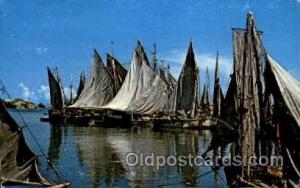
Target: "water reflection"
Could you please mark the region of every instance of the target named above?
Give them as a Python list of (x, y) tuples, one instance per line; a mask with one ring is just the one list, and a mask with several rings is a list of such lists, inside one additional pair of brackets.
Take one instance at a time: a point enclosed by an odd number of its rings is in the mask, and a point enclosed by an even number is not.
[[(176, 187), (188, 186), (197, 187), (226, 187), (226, 183), (221, 180), (225, 177), (222, 169), (212, 172), (211, 167), (181, 166), (177, 164), (173, 166), (166, 166), (159, 168), (142, 166), (130, 167), (125, 164), (125, 156), (127, 152), (143, 153), (146, 155), (153, 152), (156, 155), (173, 156), (202, 155), (209, 146), (212, 138), (210, 131), (197, 131), (183, 130), (171, 132), (155, 132), (149, 129), (109, 129), (93, 127), (80, 127), (70, 126), (62, 127), (38, 121), (44, 112), (27, 112), (23, 114), (29, 127), (34, 134), (43, 151), (48, 151), (48, 156), (60, 173), (63, 178), (71, 182), (71, 187), (155, 187), (159, 186)], [(53, 172), (49, 167), (47, 161), (40, 157), (39, 158), (41, 173), (51, 180), (58, 180)], [(24, 128), (26, 140), (29, 146), (37, 155), (41, 156), (41, 152)], [(222, 138), (222, 136), (213, 135), (213, 137)], [(206, 154), (212, 155), (212, 151)]]
[(50, 140), (48, 152), (48, 160), (52, 163), (58, 161), (60, 152), (60, 148), (62, 141), (62, 128), (58, 126), (51, 126), (50, 131)]
[(97, 128), (90, 128), (74, 127), (73, 132), (74, 130), (74, 140), (76, 144), (77, 150), (77, 154), (81, 165), (86, 165), (89, 170), (89, 174), (91, 178), (92, 187), (96, 187), (103, 186), (103, 184), (107, 186), (112, 186), (114, 181), (118, 178), (122, 176), (124, 169), (122, 166), (119, 158), (106, 139), (107, 133), (101, 129)]
[[(93, 187), (122, 185), (123, 186), (138, 187), (143, 186), (147, 187), (168, 185), (179, 186), (186, 186), (225, 187), (226, 185), (219, 182), (218, 178), (224, 174), (216, 175), (213, 174), (210, 167), (182, 166), (176, 164), (173, 166), (164, 166), (158, 169), (156, 166), (146, 166), (139, 163), (136, 167), (128, 166), (125, 162), (125, 157), (127, 153), (132, 152), (138, 154), (142, 153), (144, 157), (151, 154), (165, 156), (184, 156), (188, 159), (188, 155), (196, 156), (202, 154), (208, 146), (210, 139), (210, 135), (209, 131), (200, 132), (196, 131), (192, 131), (185, 133), (154, 132), (148, 129), (131, 130), (125, 129), (110, 129), (98, 128), (74, 127), (73, 130), (74, 139), (77, 147), (77, 154), (81, 165), (88, 167), (89, 174), (91, 178), (91, 183)], [(204, 173), (206, 175), (200, 178)]]

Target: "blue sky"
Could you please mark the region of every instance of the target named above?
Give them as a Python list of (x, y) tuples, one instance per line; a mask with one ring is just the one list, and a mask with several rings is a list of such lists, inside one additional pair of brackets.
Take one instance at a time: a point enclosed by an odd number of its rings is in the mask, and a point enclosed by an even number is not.
[[(300, 0), (208, 0), (204, 1), (194, 0), (180, 1), (162, 0), (158, 1), (118, 0), (63, 0), (0, 0), (0, 77), (13, 97), (21, 97), (38, 102), (47, 100), (48, 93), (46, 65), (59, 67), (65, 86), (69, 82), (71, 75), (76, 85), (81, 71), (88, 71), (91, 63), (93, 48), (97, 49), (105, 61), (107, 51), (112, 53), (123, 63), (129, 64), (137, 39), (141, 40), (148, 53), (151, 51), (153, 42), (157, 43), (158, 57), (169, 63), (174, 75), (178, 75), (190, 40), (192, 39), (197, 57), (197, 62), (203, 75), (205, 66), (209, 66), (212, 71), (216, 52), (219, 51), (221, 57), (220, 62), (223, 88), (226, 88), (232, 65), (232, 46), (231, 27), (245, 27), (246, 15), (249, 10), (253, 11), (257, 27), (265, 33), (263, 37), (265, 46), (275, 59), (287, 69), (299, 80), (300, 76)], [(112, 46), (111, 41), (115, 42)]]

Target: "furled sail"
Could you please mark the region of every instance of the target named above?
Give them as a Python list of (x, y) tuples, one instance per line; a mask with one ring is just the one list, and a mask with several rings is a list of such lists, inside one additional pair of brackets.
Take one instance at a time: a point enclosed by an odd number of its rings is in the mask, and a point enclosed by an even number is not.
[(10, 115), (4, 105), (2, 100), (0, 100), (0, 159), (1, 165), (0, 172), (0, 181), (2, 184), (9, 183), (43, 185), (47, 186), (51, 185), (47, 180), (42, 177), (38, 171), (37, 166), (37, 158), (33, 152), (27, 146), (23, 135), (22, 130), (15, 121)]
[(76, 102), (72, 105), (69, 107), (76, 107), (74, 108), (83, 107), (96, 107), (104, 105), (108, 103), (113, 97), (113, 81), (100, 56), (96, 50), (94, 50), (94, 55), (91, 73), (89, 77), (86, 81), (84, 85), (84, 88), (81, 94)]
[[(232, 123), (236, 126), (239, 131), (239, 140), (236, 154), (242, 156), (243, 162), (248, 161), (250, 156), (255, 156), (255, 136), (260, 127), (262, 110), (262, 82), (261, 61), (264, 54), (264, 48), (260, 37), (260, 33), (256, 31), (256, 29), (252, 13), (247, 14), (247, 25), (245, 30), (241, 29), (233, 29), (234, 64), (234, 70), (225, 99), (225, 103), (228, 108), (224, 109), (225, 116), (233, 118)], [(249, 168), (245, 169), (242, 175), (249, 175)]]
[(215, 69), (215, 80), (214, 85), (213, 102), (213, 116), (216, 117), (220, 117), (221, 113), (221, 109), (222, 103), (224, 99), (224, 98), (222, 90), (220, 83), (219, 68), (219, 54), (217, 53)]
[(294, 119), (297, 124), (299, 131), (300, 125), (300, 82), (297, 80), (289, 73), (282, 67), (268, 54), (267, 56), (265, 76), (266, 88), (266, 92), (271, 93), (275, 96), (275, 101), (277, 101), (282, 98), (285, 105)]
[(190, 117), (194, 117), (196, 112), (198, 95), (198, 73), (192, 45), (190, 42), (188, 51), (186, 57), (185, 62), (181, 71), (178, 82), (177, 83), (177, 91), (175, 103), (175, 111), (182, 111), (182, 110), (189, 114)]
[(107, 69), (113, 79), (113, 85), (114, 95), (116, 95), (120, 88), (121, 88), (122, 84), (125, 79), (127, 72), (127, 71), (116, 58), (109, 54), (107, 54)]
[(169, 99), (167, 93), (167, 85), (162, 79), (150, 66), (145, 52), (139, 40), (137, 46), (134, 52), (130, 67), (127, 74), (122, 86), (117, 94), (113, 99), (113, 100), (106, 105), (101, 108), (103, 108), (121, 111), (131, 112), (145, 114), (149, 114), (164, 111), (170, 111), (167, 107), (169, 103)]
[(63, 90), (60, 82), (58, 78), (58, 75), (56, 78), (50, 69), (51, 68), (47, 67), (48, 74), (48, 78), (50, 91), (50, 100), (52, 108), (52, 109), (56, 110), (60, 110), (62, 109), (64, 105)]

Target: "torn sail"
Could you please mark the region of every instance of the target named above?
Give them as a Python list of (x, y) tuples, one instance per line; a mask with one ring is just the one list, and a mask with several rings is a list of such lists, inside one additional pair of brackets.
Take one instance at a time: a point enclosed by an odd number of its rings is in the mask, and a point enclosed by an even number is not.
[(175, 111), (179, 111), (184, 110), (185, 112), (190, 114), (190, 117), (194, 117), (196, 112), (198, 95), (198, 73), (197, 69), (193, 50), (192, 43), (190, 43), (189, 46), (188, 52), (186, 56), (186, 59), (180, 74), (177, 84), (177, 91), (175, 103)]
[(131, 112), (143, 114), (148, 114), (172, 110), (167, 107), (170, 99), (168, 97), (167, 85), (162, 79), (149, 65), (148, 59), (140, 42), (138, 42), (137, 46), (134, 52), (130, 67), (127, 74), (122, 86), (117, 94), (113, 99), (113, 100), (106, 105), (101, 108), (103, 108), (121, 111)]
[(70, 107), (78, 108), (79, 107), (84, 107), (88, 108), (97, 107), (107, 104), (113, 97), (113, 83), (112, 79), (105, 66), (100, 56), (96, 50), (94, 50), (94, 55), (91, 73), (89, 77), (86, 81), (84, 85), (84, 88), (81, 94), (76, 102), (72, 105)]

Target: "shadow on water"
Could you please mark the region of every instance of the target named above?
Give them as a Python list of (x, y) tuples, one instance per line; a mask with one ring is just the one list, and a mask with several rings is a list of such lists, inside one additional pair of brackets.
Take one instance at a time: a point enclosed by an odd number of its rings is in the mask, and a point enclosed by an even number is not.
[[(125, 160), (126, 156), (129, 152), (133, 152), (139, 155), (143, 154), (142, 160), (148, 155), (154, 154), (154, 157), (159, 156), (173, 156), (177, 157), (182, 156), (186, 158), (190, 155), (195, 156), (200, 156), (206, 151), (211, 142), (212, 134), (209, 130), (192, 130), (155, 132), (148, 128), (131, 129), (113, 128), (87, 127), (63, 126), (65, 127), (53, 126), (43, 122), (39, 122), (39, 117), (42, 116), (42, 112), (27, 112), (24, 116), (29, 126), (42, 147), (44, 151), (48, 151), (48, 156), (65, 179), (71, 182), (73, 187), (80, 187), (84, 186), (95, 187), (162, 187), (166, 186), (171, 187), (191, 186), (194, 187), (226, 187), (225, 176), (222, 168), (213, 172), (211, 167), (207, 166), (198, 166), (180, 165), (177, 163), (170, 165), (162, 166), (158, 169), (156, 165), (152, 166), (145, 166), (145, 162), (140, 162), (135, 166), (128, 166)], [(40, 160), (40, 168), (42, 173), (53, 179), (56, 177), (50, 172), (45, 160)], [(39, 153), (31, 139), (26, 136), (26, 140), (31, 148), (38, 154)], [(209, 156), (214, 152), (207, 152)]]

